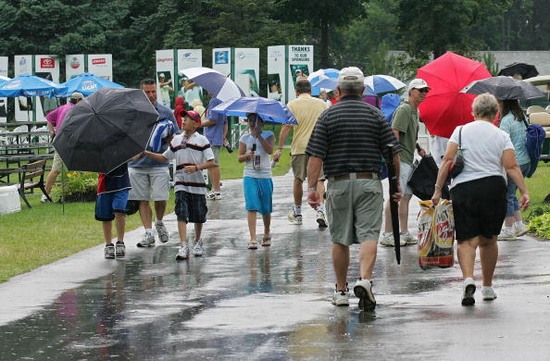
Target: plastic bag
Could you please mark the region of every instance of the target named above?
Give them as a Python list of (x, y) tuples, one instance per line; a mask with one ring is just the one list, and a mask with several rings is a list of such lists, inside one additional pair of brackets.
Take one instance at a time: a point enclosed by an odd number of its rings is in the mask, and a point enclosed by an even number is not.
[(427, 269), (435, 267), (444, 268), (452, 267), (454, 264), (454, 219), (451, 200), (441, 199), (437, 206), (433, 206), (431, 200), (419, 202), (421, 209), (418, 216), (418, 225), (419, 229), (418, 236), (418, 248), (419, 264), (422, 269)]

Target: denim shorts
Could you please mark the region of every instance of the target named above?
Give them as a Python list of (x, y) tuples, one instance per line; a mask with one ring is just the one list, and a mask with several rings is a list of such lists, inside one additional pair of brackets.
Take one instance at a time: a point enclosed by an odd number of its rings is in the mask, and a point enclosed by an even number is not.
[(99, 221), (112, 221), (115, 217), (115, 213), (126, 213), (126, 208), (128, 199), (129, 189), (109, 193), (105, 193), (97, 195), (95, 209), (95, 219)]

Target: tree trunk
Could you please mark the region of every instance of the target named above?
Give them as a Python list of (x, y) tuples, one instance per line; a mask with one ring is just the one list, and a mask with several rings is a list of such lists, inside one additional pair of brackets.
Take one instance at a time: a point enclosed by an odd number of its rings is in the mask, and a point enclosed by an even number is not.
[(329, 66), (329, 43), (328, 34), (329, 28), (328, 23), (326, 20), (322, 20), (321, 23), (321, 45), (320, 43), (321, 49), (321, 68), (328, 68)]

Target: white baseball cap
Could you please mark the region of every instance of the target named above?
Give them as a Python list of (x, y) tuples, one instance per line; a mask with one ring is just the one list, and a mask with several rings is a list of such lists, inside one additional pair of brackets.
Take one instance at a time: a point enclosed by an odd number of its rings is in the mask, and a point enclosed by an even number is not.
[(407, 90), (409, 92), (413, 89), (426, 89), (426, 87), (429, 91), (431, 89), (428, 85), (426, 81), (420, 78), (414, 78), (409, 84)]
[(340, 84), (345, 83), (359, 83), (363, 84), (364, 80), (364, 75), (362, 71), (357, 67), (348, 67), (341, 69), (338, 79), (338, 83)]

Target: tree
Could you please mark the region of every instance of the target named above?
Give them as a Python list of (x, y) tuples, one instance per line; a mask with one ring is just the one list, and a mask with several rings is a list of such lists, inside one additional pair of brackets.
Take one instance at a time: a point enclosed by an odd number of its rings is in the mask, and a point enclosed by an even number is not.
[(280, 0), (278, 9), (279, 13), (278, 16), (282, 21), (289, 22), (303, 23), (309, 25), (312, 29), (320, 34), (320, 38), (319, 42), (321, 55), (320, 67), (325, 68), (330, 66), (329, 37), (330, 31), (336, 31), (337, 26), (343, 26), (350, 23), (353, 20), (361, 18), (365, 15), (365, 5), (366, 1), (358, 0), (346, 0), (345, 4), (341, 2), (330, 0), (307, 1), (301, 0)]

